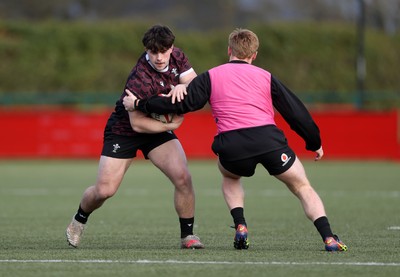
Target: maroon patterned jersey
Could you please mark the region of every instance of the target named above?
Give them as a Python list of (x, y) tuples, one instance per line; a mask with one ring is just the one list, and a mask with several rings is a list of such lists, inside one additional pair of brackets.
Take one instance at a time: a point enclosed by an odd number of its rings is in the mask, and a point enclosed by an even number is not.
[[(131, 72), (126, 83), (125, 88), (127, 88), (139, 98), (144, 99), (157, 94), (167, 94), (171, 89), (171, 85), (175, 86), (175, 85), (179, 84), (179, 78), (180, 74), (190, 70), (192, 67), (189, 62), (183, 51), (178, 48), (174, 47), (170, 57), (168, 70), (164, 72), (158, 72), (148, 63), (145, 53), (141, 56)], [(122, 99), (126, 95), (124, 91), (120, 98), (116, 103), (115, 111), (111, 114), (106, 126), (105, 132), (111, 132), (118, 135), (133, 136), (139, 133), (134, 132), (130, 125), (129, 116), (122, 103)]]

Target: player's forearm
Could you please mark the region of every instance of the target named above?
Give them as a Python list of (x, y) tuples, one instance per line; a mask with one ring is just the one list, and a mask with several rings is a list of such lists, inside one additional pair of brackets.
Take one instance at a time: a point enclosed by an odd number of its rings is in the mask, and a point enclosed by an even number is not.
[(290, 126), (306, 143), (306, 149), (312, 151), (318, 150), (321, 146), (320, 132), (318, 127), (311, 116), (311, 115), (305, 106), (298, 97), (280, 82), (280, 81), (273, 77), (272, 80), (272, 87), (271, 91), (274, 106), (281, 115)]
[(163, 123), (154, 119), (147, 117), (135, 117), (132, 111), (129, 113), (130, 119), (130, 123), (132, 128), (135, 132), (142, 133), (147, 133), (151, 134), (164, 132), (168, 131), (172, 131), (179, 127), (180, 126), (175, 123)]
[[(164, 126), (151, 126), (147, 125), (145, 126), (141, 125), (137, 125), (131, 124), (132, 128), (135, 132), (141, 133), (145, 133), (152, 134), (164, 132), (168, 131), (172, 131), (177, 128), (169, 128), (173, 126), (170, 124), (159, 123), (163, 125)], [(152, 125), (151, 123), (150, 125)]]
[(197, 77), (191, 82), (187, 88), (187, 95), (182, 101), (173, 104), (169, 98), (164, 97), (156, 96), (146, 99), (140, 100), (136, 102), (135, 109), (147, 113), (154, 112), (160, 114), (173, 113), (178, 114), (182, 114), (198, 110), (204, 107), (209, 99), (211, 91), (211, 86), (209, 77), (208, 73), (203, 73)]

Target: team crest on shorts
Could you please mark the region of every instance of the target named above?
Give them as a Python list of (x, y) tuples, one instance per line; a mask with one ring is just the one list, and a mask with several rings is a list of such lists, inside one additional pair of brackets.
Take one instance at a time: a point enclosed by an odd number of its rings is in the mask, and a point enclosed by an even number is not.
[(281, 161), (283, 162), (282, 166), (284, 166), (289, 162), (292, 157), (289, 157), (286, 153), (282, 153), (281, 156)]
[(116, 153), (118, 152), (116, 151), (120, 148), (121, 148), (118, 143), (117, 144), (113, 144), (113, 151), (111, 152)]

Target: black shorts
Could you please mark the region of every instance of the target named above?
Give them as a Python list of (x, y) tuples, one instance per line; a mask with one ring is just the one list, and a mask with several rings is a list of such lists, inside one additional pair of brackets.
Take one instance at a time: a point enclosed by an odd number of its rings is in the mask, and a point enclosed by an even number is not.
[(233, 173), (240, 176), (244, 176), (248, 177), (253, 175), (257, 164), (260, 163), (266, 168), (271, 175), (277, 175), (282, 173), (291, 167), (295, 159), (295, 154), (292, 149), (288, 146), (287, 140), (283, 132), (274, 125), (265, 125), (256, 127), (239, 129), (230, 131), (217, 135), (214, 139), (212, 148), (215, 154), (219, 156), (220, 162), (224, 168)]
[(150, 151), (168, 141), (173, 139), (177, 139), (176, 135), (172, 132), (166, 132), (155, 134), (142, 134), (134, 136), (123, 136), (114, 134), (109, 132), (105, 134), (103, 142), (103, 147), (101, 155), (109, 157), (124, 159), (134, 158), (137, 154), (137, 150), (141, 150), (145, 158), (148, 159), (148, 155)]
[(230, 172), (237, 175), (247, 177), (254, 175), (257, 164), (262, 164), (267, 171), (268, 171), (270, 175), (278, 175), (285, 172), (287, 170), (292, 166), (296, 158), (294, 151), (288, 146), (284, 148), (263, 154), (252, 157), (234, 161), (226, 161), (220, 158), (220, 162), (223, 167)]

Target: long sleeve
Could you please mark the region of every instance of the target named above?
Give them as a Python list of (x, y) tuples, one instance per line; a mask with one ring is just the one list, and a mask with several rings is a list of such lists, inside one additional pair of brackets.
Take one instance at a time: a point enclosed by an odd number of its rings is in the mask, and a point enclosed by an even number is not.
[(321, 146), (320, 130), (312, 118), (309, 112), (300, 99), (277, 79), (272, 75), (271, 89), (273, 105), (289, 125), (291, 129), (295, 131), (300, 137), (302, 137), (306, 144), (306, 149), (312, 151), (318, 150)]
[(162, 114), (171, 113), (182, 114), (198, 110), (204, 107), (209, 99), (211, 91), (211, 85), (208, 71), (199, 75), (191, 81), (187, 88), (187, 94), (181, 102), (177, 102), (174, 104), (171, 103), (171, 98), (167, 97), (158, 96), (154, 96), (147, 99), (140, 100), (137, 109), (143, 112), (148, 113), (154, 112), (155, 113)]

